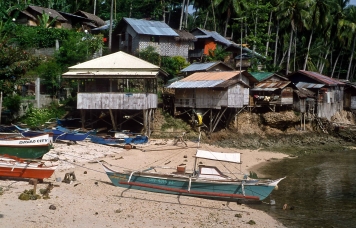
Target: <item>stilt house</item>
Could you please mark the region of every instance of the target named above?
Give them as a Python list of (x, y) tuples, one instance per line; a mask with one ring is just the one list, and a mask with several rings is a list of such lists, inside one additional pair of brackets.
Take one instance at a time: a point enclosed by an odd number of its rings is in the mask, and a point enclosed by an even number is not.
[(213, 132), (219, 123), (223, 123), (228, 124), (232, 117), (234, 117), (238, 111), (243, 109), (249, 102), (249, 95), (250, 83), (256, 82), (252, 76), (247, 71), (219, 71), (217, 72), (197, 72), (183, 79), (173, 83), (167, 87), (175, 90), (174, 110), (173, 112), (175, 116), (186, 114), (192, 118), (192, 122), (199, 126), (206, 126), (210, 132)]
[(336, 113), (343, 110), (344, 94), (344, 88), (345, 84), (337, 80), (321, 74), (315, 72), (300, 70), (288, 76), (289, 80), (293, 82), (299, 89), (305, 88), (315, 93), (316, 97), (316, 103), (314, 107), (309, 107), (309, 112), (315, 113), (316, 117), (321, 118), (326, 118), (328, 121)]
[[(151, 123), (157, 104), (157, 79), (159, 72), (159, 67), (143, 60), (123, 52), (117, 52), (70, 67), (68, 72), (63, 74), (63, 78), (78, 80), (77, 103), (77, 109), (81, 111), (82, 127), (87, 128), (99, 121), (103, 121), (108, 124), (115, 130), (120, 130), (124, 127), (128, 128), (136, 124), (143, 127), (146, 134), (150, 134)], [(110, 118), (105, 119), (105, 116)]]

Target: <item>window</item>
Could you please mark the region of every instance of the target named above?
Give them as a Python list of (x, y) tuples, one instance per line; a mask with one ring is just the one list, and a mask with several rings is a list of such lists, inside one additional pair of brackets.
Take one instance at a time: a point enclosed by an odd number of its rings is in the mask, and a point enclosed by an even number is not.
[(153, 42), (159, 43), (159, 36), (151, 35), (150, 37), (150, 41)]

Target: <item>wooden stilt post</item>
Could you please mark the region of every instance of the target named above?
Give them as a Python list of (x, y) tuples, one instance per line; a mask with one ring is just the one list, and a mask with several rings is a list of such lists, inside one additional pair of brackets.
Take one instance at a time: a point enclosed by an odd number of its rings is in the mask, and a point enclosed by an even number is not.
[(210, 109), (210, 125), (209, 123), (210, 127), (209, 125), (210, 129), (209, 131), (211, 134), (212, 130), (212, 123), (213, 119), (212, 114), (212, 109)]
[(82, 129), (85, 129), (85, 118), (86, 110), (84, 109), (79, 110), (81, 111), (81, 121)]
[(144, 108), (143, 110), (143, 120), (144, 132), (147, 136), (147, 115), (146, 114), (147, 112)]
[(111, 118), (112, 123), (114, 131), (118, 130), (117, 129), (116, 123), (114, 117), (112, 110), (113, 109), (109, 109), (109, 111)]
[(152, 109), (149, 109), (148, 120), (148, 132), (147, 136), (150, 137), (151, 131), (151, 127), (152, 113)]

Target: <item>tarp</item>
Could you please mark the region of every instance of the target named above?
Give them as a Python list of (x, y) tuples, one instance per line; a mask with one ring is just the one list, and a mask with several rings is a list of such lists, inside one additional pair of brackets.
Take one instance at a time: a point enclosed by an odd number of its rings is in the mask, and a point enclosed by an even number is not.
[(214, 152), (201, 150), (197, 150), (196, 157), (199, 158), (209, 159), (210, 160), (223, 161), (237, 163), (241, 163), (241, 153), (230, 153)]

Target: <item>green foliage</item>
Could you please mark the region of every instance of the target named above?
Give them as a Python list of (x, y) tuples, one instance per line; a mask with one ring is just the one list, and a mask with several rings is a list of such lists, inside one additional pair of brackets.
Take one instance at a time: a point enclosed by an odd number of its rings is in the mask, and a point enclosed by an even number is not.
[(189, 131), (190, 129), (190, 127), (187, 123), (180, 119), (177, 119), (173, 117), (168, 113), (163, 113), (165, 119), (165, 123), (161, 126), (161, 130), (164, 131), (168, 129), (180, 130)]
[(161, 58), (161, 57), (158, 52), (156, 52), (155, 48), (151, 46), (148, 46), (148, 47), (138, 52), (138, 54), (139, 58), (140, 58), (151, 63), (155, 65), (160, 66)]
[(12, 46), (5, 42), (0, 43), (0, 80), (8, 80), (15, 81), (26, 73), (28, 69), (30, 69), (38, 65), (40, 61), (40, 58), (32, 55), (26, 51), (20, 48)]
[(59, 118), (65, 114), (65, 109), (55, 104), (52, 104), (51, 106), (47, 108), (39, 109), (31, 107), (24, 117), (21, 118), (21, 122), (22, 122), (26, 124), (31, 128), (37, 128), (41, 126), (51, 119), (55, 118)]
[(50, 61), (42, 62), (42, 64), (38, 66), (35, 70), (36, 71), (38, 76), (42, 79), (41, 84), (45, 86), (46, 88), (46, 93), (50, 94), (51, 95), (56, 95), (58, 90), (60, 87), (60, 82), (62, 70), (60, 66), (55, 60), (56, 59), (51, 59)]
[(256, 173), (252, 171), (250, 171), (249, 177), (253, 179), (257, 179), (258, 177)]
[(39, 26), (45, 28), (53, 27), (51, 26), (56, 22), (56, 18), (55, 18), (51, 21), (50, 22), (50, 18), (49, 14), (48, 14), (43, 11), (42, 15), (40, 16), (38, 15), (37, 17), (39, 22)]
[(65, 40), (63, 42), (59, 50), (56, 54), (55, 57), (56, 60), (63, 68), (83, 62), (89, 59), (93, 54), (96, 51), (103, 47), (103, 42), (102, 35), (98, 35), (92, 36), (91, 34), (81, 33), (74, 33)]
[(17, 114), (20, 109), (21, 100), (21, 96), (17, 95), (12, 95), (14, 96), (7, 96), (3, 98), (3, 106), (13, 114)]
[(39, 26), (36, 27), (32, 26), (26, 26), (18, 25), (11, 31), (9, 31), (9, 36), (10, 34), (12, 38), (10, 41), (15, 44), (22, 48), (46, 48), (55, 46), (55, 42), (57, 39), (60, 43), (72, 36), (76, 36), (77, 32), (72, 30), (63, 29), (47, 28)]
[(169, 73), (170, 77), (171, 78), (172, 78), (178, 74), (179, 74), (181, 70), (189, 65), (189, 64), (184, 57), (179, 56), (176, 56), (172, 57), (162, 57), (162, 66), (161, 64), (162, 69)]
[(215, 50), (209, 50), (209, 55), (208, 55), (206, 60), (209, 61), (224, 61), (226, 57), (227, 57), (231, 54), (230, 53), (224, 50), (225, 49), (220, 46), (217, 46)]

